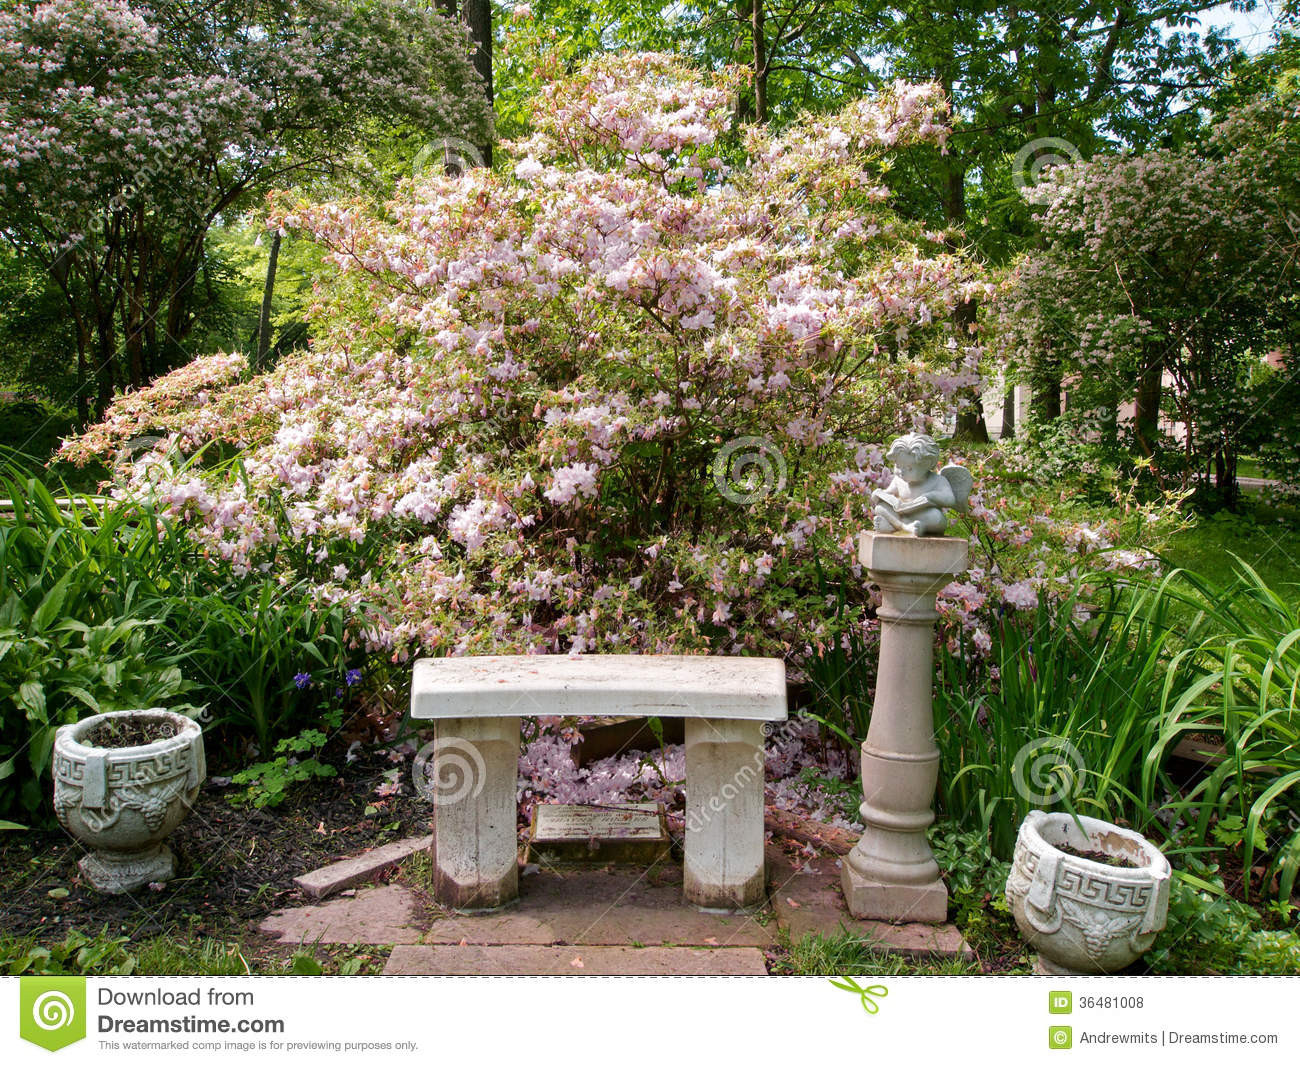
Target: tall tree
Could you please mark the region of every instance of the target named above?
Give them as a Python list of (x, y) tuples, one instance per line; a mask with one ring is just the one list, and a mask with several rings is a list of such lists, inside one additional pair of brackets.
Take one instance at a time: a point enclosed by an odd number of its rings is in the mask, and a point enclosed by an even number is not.
[(408, 0), (167, 0), (150, 9), (128, 0), (51, 0), (7, 6), (0, 14), (0, 200), (4, 236), (22, 256), (45, 267), (65, 297), (77, 336), (81, 414), (87, 415), (90, 392), (101, 410), (117, 389), (138, 386), (184, 357), (181, 346), (195, 324), (205, 237), (214, 222), (246, 207), (269, 189), (336, 168), (377, 120), (418, 123), (427, 129), (487, 140), (491, 119), (462, 28)]
[[(450, 19), (464, 21), (473, 43), (473, 65), (484, 87), (487, 103), (491, 106), (494, 98), (493, 77), (493, 21), (491, 0), (438, 0), (439, 9)], [(476, 146), (486, 165), (490, 166), (492, 162), (492, 145), (490, 139), (486, 139)]]
[[(531, 9), (581, 52), (616, 46), (681, 48), (709, 67), (734, 62), (750, 68), (751, 85), (740, 98), (739, 116), (783, 126), (804, 109), (825, 110), (890, 80), (936, 81), (948, 91), (960, 120), (944, 151), (922, 144), (903, 154), (890, 179), (902, 211), (949, 233), (954, 245), (970, 240), (988, 262), (1003, 263), (1036, 241), (1037, 224), (1020, 192), (1048, 162), (1085, 158), (1104, 147), (1176, 146), (1194, 133), (1201, 119), (1194, 105), (1214, 90), (1239, 54), (1224, 31), (1200, 32), (1197, 18), (1217, 4), (1198, 0), (1031, 0), (1013, 3), (973, 0), (708, 0), (680, 3), (663, 0), (537, 0)], [(1036, 367), (1036, 409), (1043, 418), (1060, 414), (1061, 371), (1046, 357)], [(959, 414), (960, 429), (974, 436), (982, 431), (977, 406)], [(973, 329), (978, 309), (971, 303), (958, 308), (958, 324)]]
[(1161, 375), (1170, 381), (1169, 407), (1181, 433), (1170, 440), (1159, 431), (1159, 409), (1148, 396), (1136, 409), (1134, 430), (1136, 446), (1164, 479), (1213, 486), (1221, 505), (1236, 503), (1236, 460), (1243, 432), (1257, 416), (1255, 401), (1247, 402), (1252, 374), (1266, 351), (1296, 353), (1297, 234), (1289, 224), (1300, 198), (1300, 98), (1283, 101), (1265, 99), (1231, 110), (1203, 144), (1122, 156), (1105, 156), (1056, 172), (1043, 189), (1051, 199), (1043, 224), (1044, 243), (1019, 264), (1003, 307), (1003, 341), (1016, 350), (1049, 350), (1078, 379), (1071, 408), (1083, 416), (1091, 408), (1113, 413), (1115, 396), (1154, 391), (1157, 400)]

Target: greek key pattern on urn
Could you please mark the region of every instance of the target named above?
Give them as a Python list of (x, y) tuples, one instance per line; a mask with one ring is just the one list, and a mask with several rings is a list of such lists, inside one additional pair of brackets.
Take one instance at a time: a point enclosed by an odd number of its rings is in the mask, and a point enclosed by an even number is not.
[[(106, 767), (106, 782), (109, 787), (149, 785), (157, 781), (190, 774), (193, 757), (193, 745), (187, 745), (142, 756), (127, 758), (116, 756), (108, 760)], [(84, 778), (85, 762), (56, 751), (53, 761), (53, 774), (56, 781), (81, 788)]]
[[(1118, 911), (1145, 914), (1150, 905), (1154, 886), (1149, 882), (1133, 882), (1094, 877), (1070, 863), (1062, 863), (1054, 888), (1055, 898), (1075, 900)], [(1038, 857), (1031, 852), (1022, 851), (1017, 854), (1012, 875), (1017, 881), (1013, 889), (1019, 894), (1026, 893), (1037, 869)]]

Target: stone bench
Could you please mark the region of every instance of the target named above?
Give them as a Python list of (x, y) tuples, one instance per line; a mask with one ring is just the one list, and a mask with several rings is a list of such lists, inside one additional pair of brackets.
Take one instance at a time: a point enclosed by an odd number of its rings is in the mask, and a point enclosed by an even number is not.
[(778, 659), (733, 657), (622, 655), (544, 656), (459, 657), (417, 660), (414, 667), (411, 710), (413, 719), (434, 721), (434, 753), (427, 763), (427, 789), (435, 805), (432, 856), (435, 892), (440, 903), (455, 909), (491, 909), (518, 896), (516, 797), (521, 718), (536, 716), (594, 716), (617, 714), (685, 718), (686, 784), (684, 887), (687, 902), (706, 909), (740, 910), (760, 904), (764, 894), (764, 724), (787, 719), (784, 663)]

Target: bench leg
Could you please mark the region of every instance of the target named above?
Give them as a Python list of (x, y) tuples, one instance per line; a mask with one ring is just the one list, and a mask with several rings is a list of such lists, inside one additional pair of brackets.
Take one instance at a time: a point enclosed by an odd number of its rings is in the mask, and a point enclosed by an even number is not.
[(435, 898), (444, 906), (460, 910), (492, 909), (514, 900), (518, 894), (516, 796), (521, 720), (516, 717), (488, 718), (437, 719), (433, 753), (425, 768), (423, 793), (434, 802), (433, 842), (430, 850)]
[(684, 873), (685, 898), (689, 903), (707, 909), (733, 910), (751, 908), (761, 903), (765, 893), (764, 844), (764, 734), (761, 721), (687, 719), (685, 724), (687, 792)]

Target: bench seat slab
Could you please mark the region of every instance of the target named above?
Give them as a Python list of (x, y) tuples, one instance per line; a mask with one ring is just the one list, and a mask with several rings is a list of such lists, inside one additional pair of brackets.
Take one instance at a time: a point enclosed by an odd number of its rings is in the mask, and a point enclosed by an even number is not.
[(597, 655), (513, 655), (469, 656), (420, 659), (414, 664), (411, 713), (415, 719), (517, 716), (601, 716), (615, 712), (627, 716), (736, 719), (780, 722), (787, 717), (785, 666), (780, 659), (748, 657), (601, 654)]

